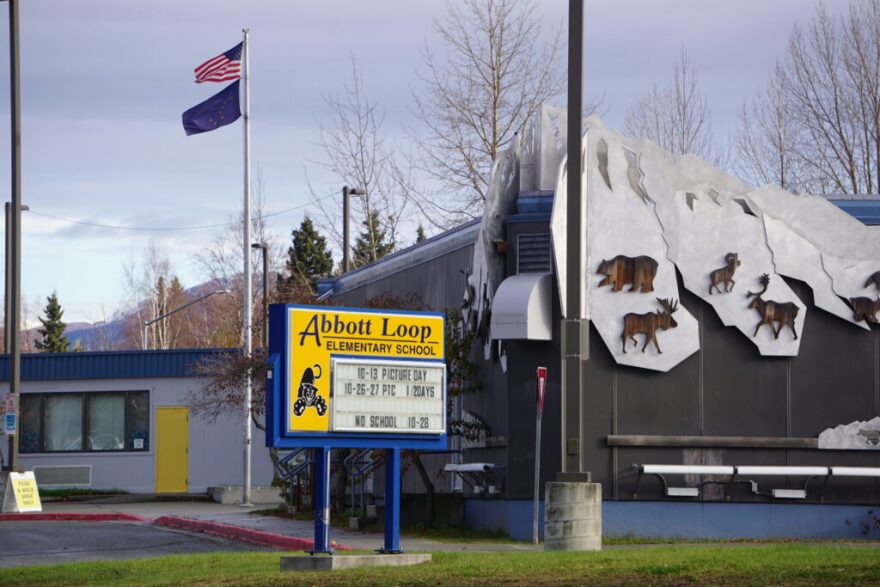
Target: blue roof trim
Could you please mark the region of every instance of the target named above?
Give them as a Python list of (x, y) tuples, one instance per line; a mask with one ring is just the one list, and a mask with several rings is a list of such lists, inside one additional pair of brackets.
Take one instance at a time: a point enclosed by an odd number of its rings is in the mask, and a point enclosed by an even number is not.
[(880, 199), (829, 199), (829, 201), (837, 206), (866, 225), (880, 225)]
[(552, 210), (554, 195), (554, 191), (538, 191), (536, 192), (521, 192), (517, 199), (517, 211), (519, 214), (540, 213), (545, 213), (549, 214)]
[(549, 222), (551, 218), (550, 212), (536, 212), (534, 213), (521, 213), (509, 216), (506, 220), (507, 224), (532, 222)]
[[(202, 359), (240, 352), (237, 349), (181, 349), (177, 350), (80, 352), (23, 354), (21, 360), (21, 381), (53, 381), (64, 380), (193, 377), (192, 366)], [(0, 381), (9, 381), (10, 361), (9, 355), (0, 355)]]

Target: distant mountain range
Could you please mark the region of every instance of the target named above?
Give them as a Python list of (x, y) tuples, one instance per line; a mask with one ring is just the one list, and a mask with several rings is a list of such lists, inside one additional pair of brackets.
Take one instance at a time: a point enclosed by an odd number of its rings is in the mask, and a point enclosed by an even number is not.
[(80, 322), (68, 324), (65, 334), (71, 344), (71, 349), (76, 347), (78, 341), (83, 350), (105, 350), (109, 349), (120, 350), (131, 346), (124, 335), (124, 327), (127, 315), (107, 322), (87, 323)]
[[(65, 331), (65, 335), (70, 343), (70, 351), (75, 350), (78, 341), (83, 351), (98, 350), (122, 350), (132, 347), (124, 335), (124, 324), (127, 317), (123, 316), (112, 321), (92, 323), (84, 322), (76, 322), (68, 323)], [(32, 352), (38, 352), (35, 345), (40, 339), (39, 326), (21, 332), (22, 346)]]
[[(70, 350), (75, 349), (78, 341), (84, 351), (99, 350), (122, 350), (139, 348), (139, 345), (135, 345), (125, 336), (125, 324), (136, 310), (132, 309), (120, 313), (112, 320), (92, 323), (86, 322), (72, 322), (67, 324), (65, 335), (70, 343)], [(187, 298), (192, 300), (209, 292), (220, 288), (218, 282), (212, 280), (186, 289)], [(29, 343), (28, 348), (35, 350), (35, 342), (41, 338), (38, 332), (38, 327), (21, 332), (22, 340)]]

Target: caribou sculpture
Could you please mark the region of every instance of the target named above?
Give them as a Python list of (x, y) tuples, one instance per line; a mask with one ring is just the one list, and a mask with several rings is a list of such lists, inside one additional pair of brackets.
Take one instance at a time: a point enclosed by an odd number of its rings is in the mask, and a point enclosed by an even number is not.
[[(766, 324), (774, 331), (774, 339), (778, 339), (780, 332), (785, 325), (789, 326), (796, 340), (798, 336), (795, 327), (795, 322), (799, 309), (797, 305), (791, 302), (764, 301), (761, 296), (766, 292), (770, 281), (769, 274), (764, 274), (758, 279), (763, 287), (761, 291), (756, 293), (749, 291), (746, 298), (754, 297), (748, 307), (755, 310), (761, 315), (762, 319), (756, 326), (753, 338), (757, 335), (760, 327)], [(779, 325), (774, 329), (773, 323)]]
[(642, 350), (644, 354), (649, 342), (653, 341), (658, 354), (662, 354), (656, 335), (657, 329), (664, 330), (677, 327), (677, 323), (671, 315), (678, 309), (678, 301), (672, 302), (668, 299), (656, 298), (664, 311), (644, 314), (627, 313), (624, 317), (624, 330), (621, 338), (623, 347), (622, 352), (626, 353), (627, 338), (632, 340), (637, 350), (638, 344), (634, 334), (645, 334), (645, 341)]

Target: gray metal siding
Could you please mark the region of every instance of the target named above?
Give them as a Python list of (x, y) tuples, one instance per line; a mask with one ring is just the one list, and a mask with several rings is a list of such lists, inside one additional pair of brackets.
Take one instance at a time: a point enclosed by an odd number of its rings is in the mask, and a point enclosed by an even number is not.
[(472, 244), (425, 262), (421, 263), (402, 272), (391, 274), (333, 296), (333, 300), (337, 305), (356, 306), (361, 305), (369, 298), (388, 293), (401, 297), (405, 297), (411, 294), (418, 294), (427, 308), (440, 311), (460, 307), (466, 284), (466, 275), (462, 272), (470, 270), (473, 260), (473, 244)]

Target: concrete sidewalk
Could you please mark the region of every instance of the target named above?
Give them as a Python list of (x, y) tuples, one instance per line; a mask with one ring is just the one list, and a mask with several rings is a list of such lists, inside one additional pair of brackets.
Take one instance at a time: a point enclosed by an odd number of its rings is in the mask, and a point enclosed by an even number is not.
[[(83, 514), (122, 514), (138, 516), (150, 521), (169, 516), (205, 521), (303, 539), (314, 539), (314, 527), (311, 521), (294, 520), (275, 516), (254, 515), (250, 512), (263, 506), (247, 507), (236, 505), (226, 505), (202, 501), (131, 501), (121, 502), (116, 498), (71, 502), (45, 502), (43, 509), (44, 513)], [(449, 543), (402, 535), (400, 541), (401, 548), (408, 551), (460, 552), (465, 551), (519, 551), (544, 550), (542, 545), (535, 546), (523, 543)], [(332, 528), (330, 535), (332, 541), (350, 548), (360, 550), (373, 550), (383, 547), (384, 535), (380, 533), (363, 533)]]

